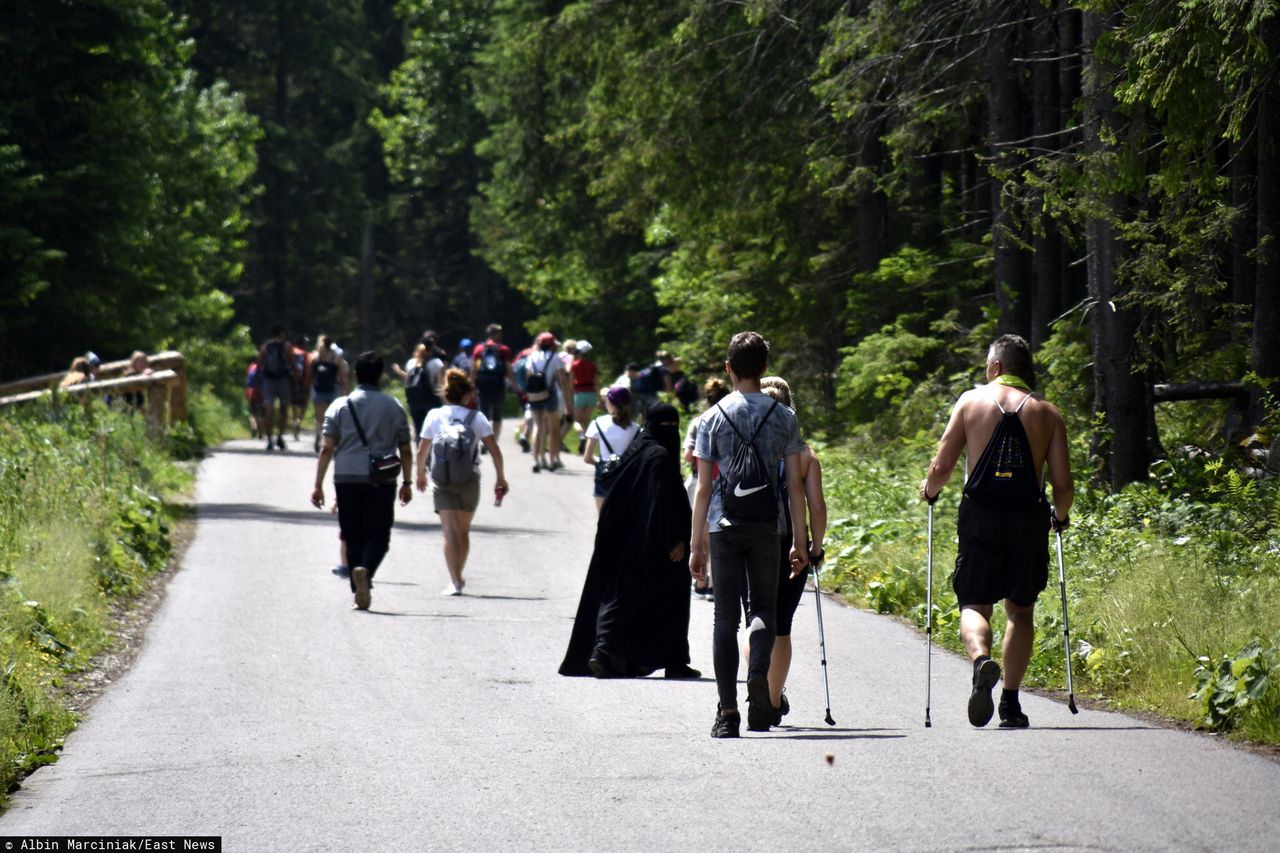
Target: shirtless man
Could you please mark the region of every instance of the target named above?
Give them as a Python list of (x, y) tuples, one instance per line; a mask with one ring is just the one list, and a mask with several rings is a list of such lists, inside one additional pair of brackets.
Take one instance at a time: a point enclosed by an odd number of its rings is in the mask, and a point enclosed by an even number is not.
[[(973, 685), (967, 712), (972, 726), (986, 726), (995, 711), (991, 693), (1002, 672), (990, 655), (992, 639), (990, 620), (995, 602), (1003, 599), (1008, 622), (1003, 642), (1004, 686), (999, 705), (1000, 727), (1025, 729), (1029, 724), (1019, 705), (1018, 691), (1033, 650), (1035, 600), (1048, 583), (1048, 528), (1066, 529), (1073, 493), (1064, 420), (1055, 406), (1034, 395), (1025, 378), (1031, 375), (1030, 345), (1018, 335), (997, 337), (988, 352), (985, 384), (963, 394), (955, 405), (936, 454), (918, 491), (921, 499), (932, 503), (948, 480), (963, 450), (967, 457), (967, 476), (958, 517), (959, 550), (952, 582), (961, 609), (960, 634), (973, 663)], [(1053, 497), (1052, 510), (1045, 499), (1043, 471), (1046, 464)]]

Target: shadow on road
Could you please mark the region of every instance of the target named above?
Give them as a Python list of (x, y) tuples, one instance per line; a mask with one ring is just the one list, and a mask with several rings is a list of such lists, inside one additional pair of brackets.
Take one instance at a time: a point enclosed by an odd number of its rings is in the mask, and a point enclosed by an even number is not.
[(465, 593), (462, 598), (480, 599), (489, 600), (522, 601), (545, 601), (549, 599), (539, 596), (522, 596), (479, 594)]
[(772, 730), (767, 734), (770, 738), (796, 740), (837, 740), (860, 739), (900, 739), (909, 736), (898, 729), (870, 728), (865, 729), (843, 728), (792, 727)]
[[(266, 505), (253, 503), (210, 503), (198, 505), (196, 512), (197, 520), (273, 520), (304, 524), (320, 524), (337, 527), (337, 517), (326, 510), (286, 510)], [(441, 531), (439, 522), (431, 522), (397, 519), (394, 529), (411, 529), (427, 531)]]
[(226, 454), (245, 455), (268, 457), (291, 457), (315, 459), (317, 455), (313, 452), (310, 439), (300, 442), (295, 442), (290, 439), (286, 440), (287, 445), (296, 445), (296, 449), (288, 446), (285, 451), (273, 450), (268, 453), (256, 438), (252, 447), (244, 446), (232, 446), (224, 445), (208, 452), (205, 458)]
[(1163, 727), (1139, 725), (1117, 726), (1098, 725), (1094, 726), (1047, 726), (1035, 725), (1030, 728), (1045, 731), (1167, 731)]
[(459, 613), (427, 612), (405, 612), (383, 611), (371, 609), (363, 612), (372, 616), (392, 617), (459, 619), (473, 618), (473, 614)]

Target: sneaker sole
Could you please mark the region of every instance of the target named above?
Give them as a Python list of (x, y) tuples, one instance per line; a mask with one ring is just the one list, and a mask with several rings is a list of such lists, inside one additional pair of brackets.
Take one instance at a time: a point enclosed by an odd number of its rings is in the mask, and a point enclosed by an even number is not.
[(371, 602), (368, 573), (366, 568), (362, 567), (352, 568), (352, 578), (355, 583), (355, 603), (357, 608), (361, 610), (368, 610)]
[(1000, 677), (1001, 671), (999, 665), (993, 660), (989, 659), (983, 663), (978, 672), (978, 681), (974, 686), (968, 704), (968, 717), (971, 724), (976, 727), (983, 727), (989, 723), (995, 711), (995, 707), (991, 694), (992, 690)]
[(767, 678), (758, 677), (749, 679), (747, 683), (748, 703), (748, 730), (758, 732), (769, 731), (772, 725), (775, 712), (770, 701)]

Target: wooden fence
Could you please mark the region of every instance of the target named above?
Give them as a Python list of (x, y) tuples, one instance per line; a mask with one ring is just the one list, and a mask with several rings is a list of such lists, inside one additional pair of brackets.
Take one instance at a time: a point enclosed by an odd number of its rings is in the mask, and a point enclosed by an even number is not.
[(147, 422), (156, 427), (185, 420), (187, 416), (187, 382), (185, 360), (180, 352), (167, 351), (147, 357), (153, 373), (137, 376), (124, 376), (131, 366), (128, 360), (103, 363), (99, 368), (97, 380), (61, 388), (57, 387), (67, 375), (66, 371), (42, 375), (0, 384), (0, 408), (50, 398), (82, 399), (90, 395), (118, 398), (128, 394), (146, 393)]

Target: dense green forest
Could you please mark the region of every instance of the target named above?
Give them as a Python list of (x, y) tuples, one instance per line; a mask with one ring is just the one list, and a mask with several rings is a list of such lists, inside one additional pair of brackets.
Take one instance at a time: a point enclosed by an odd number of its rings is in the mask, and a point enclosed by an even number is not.
[(1267, 380), (1280, 375), (1277, 317), (1277, 24), (1275, 0), (836, 2), (538, 2), (534, 0), (90, 0), (6, 3), (0, 28), (0, 379), (61, 367), (76, 353), (180, 346), (192, 353), (199, 378), (229, 377), (271, 323), (399, 353), (426, 326), (454, 340), (498, 319), (520, 340), (539, 327), (607, 343), (596, 351), (611, 370), (662, 345), (680, 352), (694, 372), (714, 371), (729, 333), (745, 325), (765, 330), (779, 352), (777, 367), (817, 400), (811, 421), (830, 430), (900, 414), (919, 388), (954, 384), (994, 332), (1021, 332), (1046, 361), (1074, 346), (1087, 349), (1070, 403), (1085, 408), (1098, 479), (1116, 486), (1142, 478), (1168, 451), (1155, 414), (1160, 400), (1216, 394), (1237, 402), (1221, 410), (1220, 437), (1239, 441), (1265, 422)]
[[(954, 397), (980, 377), (984, 350), (996, 333), (1019, 332), (1033, 343), (1040, 387), (1065, 412), (1081, 493), (1069, 542), (1080, 684), (1126, 703), (1280, 743), (1280, 641), (1280, 404), (1280, 256), (1280, 0), (589, 0), (7, 0), (0, 9), (0, 381), (60, 368), (89, 348), (109, 358), (175, 346), (187, 355), (201, 413), (239, 400), (243, 365), (272, 322), (401, 358), (424, 328), (435, 328), (450, 347), (496, 319), (518, 345), (542, 328), (592, 341), (606, 375), (666, 347), (697, 377), (717, 373), (732, 332), (755, 327), (774, 343), (774, 369), (793, 381), (805, 432), (824, 455), (833, 510), (831, 584), (869, 607), (926, 622), (918, 483)], [(36, 442), (43, 416), (27, 413), (3, 437), (18, 454), (51, 454), (49, 472), (78, 464), (85, 447)], [(1032, 677), (1040, 685), (1060, 682), (1061, 626), (1044, 607)], [(954, 643), (954, 600), (941, 583), (935, 634)], [(954, 488), (943, 495), (939, 565), (948, 557)], [(88, 441), (98, 423), (74, 413), (69, 432)], [(4, 534), (5, 554), (28, 554), (23, 536)], [(30, 476), (0, 453), (0, 476)], [(148, 507), (120, 506), (120, 518), (150, 518)]]

